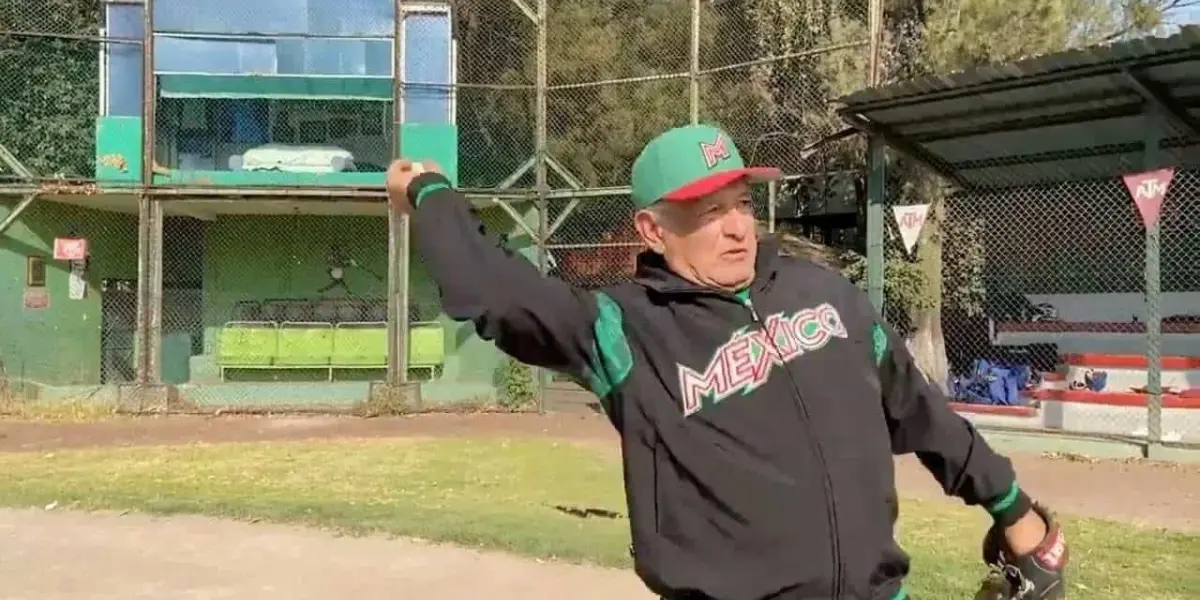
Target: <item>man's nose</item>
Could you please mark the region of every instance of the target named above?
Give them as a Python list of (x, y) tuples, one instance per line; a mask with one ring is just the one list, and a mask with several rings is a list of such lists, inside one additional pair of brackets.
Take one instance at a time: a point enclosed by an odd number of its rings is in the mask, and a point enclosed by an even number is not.
[(740, 241), (746, 238), (753, 223), (753, 217), (738, 211), (729, 211), (724, 217), (722, 224), (722, 234), (727, 237)]

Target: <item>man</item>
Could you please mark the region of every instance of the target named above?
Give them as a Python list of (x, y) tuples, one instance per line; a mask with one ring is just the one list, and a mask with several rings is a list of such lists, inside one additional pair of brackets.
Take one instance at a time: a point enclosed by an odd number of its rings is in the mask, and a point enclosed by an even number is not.
[(773, 242), (757, 240), (749, 185), (780, 176), (776, 169), (746, 168), (730, 138), (716, 127), (696, 125), (670, 130), (647, 144), (631, 173), (635, 228), (649, 249), (639, 255), (635, 280), (592, 293), (540, 275), (529, 262), (498, 247), (436, 166), (396, 162), (387, 172), (390, 201), (412, 214), (416, 244), (441, 292), (444, 311), (454, 319), (473, 322), (479, 335), (518, 360), (567, 373), (589, 384), (621, 438), (636, 571), (651, 590), (668, 599), (902, 600), (909, 559), (892, 537), (897, 513), (892, 454), (915, 453), (948, 493), (991, 511), (995, 524), (985, 537), (985, 556), (1016, 588), (1009, 598), (1062, 598), (1066, 545), (1053, 519), (1018, 488), (1010, 462), (992, 451), (969, 423), (947, 408), (946, 400), (917, 370), (901, 339), (879, 320), (863, 293), (837, 274), (805, 260), (782, 257)]

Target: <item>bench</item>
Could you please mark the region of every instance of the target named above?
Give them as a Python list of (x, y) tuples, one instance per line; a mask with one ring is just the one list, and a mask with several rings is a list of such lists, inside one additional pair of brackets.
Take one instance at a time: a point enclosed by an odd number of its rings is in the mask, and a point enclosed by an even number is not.
[[(328, 369), (330, 381), (335, 371), (341, 369), (386, 369), (388, 361), (387, 323), (377, 322), (327, 323), (297, 322), (234, 321), (225, 324), (220, 331), (217, 348), (217, 364), (223, 381), (227, 369)], [(435, 321), (410, 323), (409, 348), (409, 368), (428, 372), (430, 378), (435, 378), (445, 362), (445, 334), (443, 326)]]

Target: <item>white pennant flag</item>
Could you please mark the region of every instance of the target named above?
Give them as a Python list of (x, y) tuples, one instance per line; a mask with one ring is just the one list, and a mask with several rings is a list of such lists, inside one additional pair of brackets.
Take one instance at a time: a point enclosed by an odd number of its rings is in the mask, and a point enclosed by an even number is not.
[(911, 255), (914, 247), (919, 239), (929, 211), (930, 204), (893, 206), (894, 215), (898, 226), (902, 241), (908, 254)]

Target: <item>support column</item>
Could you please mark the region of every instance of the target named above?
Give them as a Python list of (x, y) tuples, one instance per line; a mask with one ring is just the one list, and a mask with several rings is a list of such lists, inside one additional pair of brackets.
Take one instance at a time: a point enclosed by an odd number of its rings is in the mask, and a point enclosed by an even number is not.
[[(547, 275), (549, 270), (547, 245), (549, 240), (548, 197), (549, 190), (547, 157), (548, 153), (547, 143), (548, 133), (548, 38), (547, 34), (548, 8), (548, 0), (538, 0), (536, 14), (536, 69), (535, 92), (535, 185), (538, 198), (538, 234), (536, 238), (538, 257), (538, 267), (543, 276)], [(536, 368), (534, 375), (537, 382), (537, 403), (539, 412), (545, 412), (548, 375), (545, 369)]]
[[(1161, 322), (1162, 318), (1161, 277), (1161, 251), (1160, 218), (1156, 220), (1146, 228), (1145, 247), (1145, 297), (1146, 329), (1145, 333), (1147, 364), (1147, 388), (1149, 395), (1147, 406), (1147, 435), (1150, 448), (1157, 446), (1162, 442), (1162, 341)], [(1143, 165), (1145, 171), (1153, 170), (1162, 166), (1163, 155), (1159, 142), (1167, 135), (1164, 120), (1158, 111), (1150, 110), (1145, 113), (1145, 131)]]

